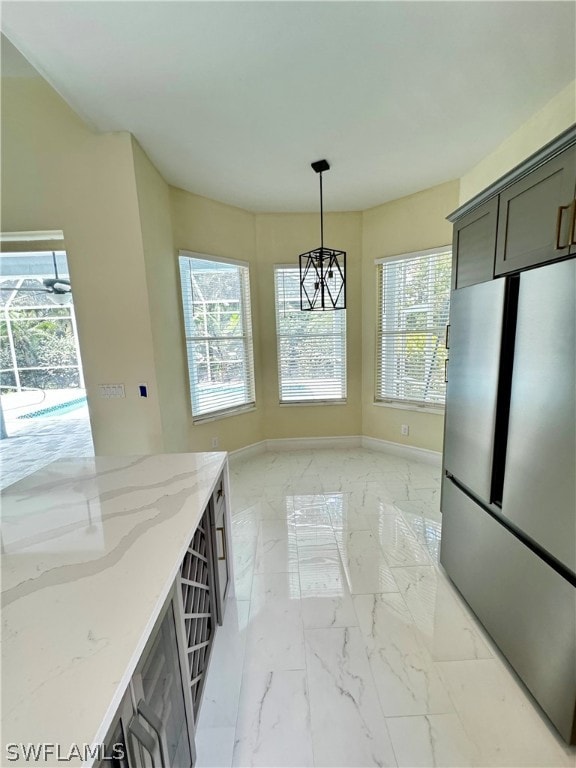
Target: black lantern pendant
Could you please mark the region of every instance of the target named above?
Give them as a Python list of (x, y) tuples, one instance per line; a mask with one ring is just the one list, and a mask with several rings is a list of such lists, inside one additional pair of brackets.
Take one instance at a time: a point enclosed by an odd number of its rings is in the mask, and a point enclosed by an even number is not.
[(321, 244), (319, 248), (299, 255), (300, 277), (300, 299), (302, 311), (318, 311), (346, 309), (346, 291), (345, 278), (346, 252), (324, 247), (323, 234), (323, 205), (322, 172), (329, 170), (330, 166), (326, 160), (320, 160), (311, 164), (315, 172), (320, 174), (320, 208)]

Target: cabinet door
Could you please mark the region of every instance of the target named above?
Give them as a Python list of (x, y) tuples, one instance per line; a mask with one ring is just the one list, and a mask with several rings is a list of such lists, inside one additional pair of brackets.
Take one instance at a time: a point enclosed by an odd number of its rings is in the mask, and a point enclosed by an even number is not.
[(222, 625), (224, 616), (225, 602), (228, 590), (230, 576), (228, 548), (228, 539), (227, 520), (225, 511), (226, 507), (226, 500), (223, 474), (218, 482), (212, 498), (212, 546), (217, 596), (216, 606), (218, 623)]
[(104, 754), (99, 762), (96, 763), (96, 768), (137, 768), (138, 764), (134, 762), (128, 748), (128, 741), (129, 737), (128, 726), (134, 714), (131, 697), (130, 690), (127, 690), (117, 711), (116, 715), (107, 735), (104, 740)]
[(195, 718), (198, 714), (216, 627), (216, 605), (211, 537), (211, 525), (209, 509), (207, 507), (185, 555), (180, 571), (181, 600), (190, 690)]
[(565, 151), (505, 190), (500, 194), (498, 235), (496, 258), (496, 274), (500, 275), (554, 260), (568, 255), (570, 251), (571, 228), (574, 209), (573, 205), (576, 179), (576, 147)]
[[(152, 637), (133, 676), (132, 682), (137, 708), (137, 721), (148, 733), (149, 738), (140, 739), (143, 748), (141, 752), (144, 765), (161, 765), (167, 768), (189, 768), (193, 764), (190, 734), (192, 729), (187, 713), (183, 685), (184, 676), (181, 671), (173, 604), (171, 599), (156, 633)], [(150, 748), (145, 744), (154, 744), (151, 755)]]
[(498, 198), (496, 197), (477, 208), (456, 222), (454, 227), (453, 244), (453, 288), (457, 289), (491, 280), (494, 274), (494, 264), (496, 244), (498, 205)]

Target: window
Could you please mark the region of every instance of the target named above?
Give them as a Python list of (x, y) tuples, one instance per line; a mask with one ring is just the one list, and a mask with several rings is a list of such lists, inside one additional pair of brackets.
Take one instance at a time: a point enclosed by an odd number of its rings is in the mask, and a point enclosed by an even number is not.
[(181, 255), (179, 259), (192, 410), (194, 420), (253, 406), (255, 402), (249, 279), (248, 266), (237, 262), (223, 261), (192, 255)]
[(71, 293), (53, 294), (47, 291), (44, 280), (55, 276), (53, 259), (55, 259), (60, 278), (68, 279), (68, 269), (65, 251), (57, 250), (53, 256), (51, 251), (31, 251), (3, 252), (0, 256), (0, 379), (2, 395), (14, 390), (18, 392), (29, 389), (63, 389), (84, 387), (75, 317)]
[(291, 266), (277, 266), (275, 270), (275, 283), (280, 403), (309, 402), (345, 402), (346, 394), (346, 310), (319, 311), (300, 311), (299, 268)]
[(376, 377), (376, 401), (395, 401), (425, 406), (443, 407), (445, 402), (445, 331), (449, 315), (451, 252), (448, 247), (384, 260), (378, 263), (378, 323)]

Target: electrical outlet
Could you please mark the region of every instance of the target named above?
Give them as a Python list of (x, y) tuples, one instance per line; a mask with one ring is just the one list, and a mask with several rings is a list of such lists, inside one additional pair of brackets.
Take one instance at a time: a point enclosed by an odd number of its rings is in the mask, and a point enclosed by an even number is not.
[(402, 424), (401, 427), (401, 432), (402, 436), (408, 436), (409, 434), (409, 425), (405, 424)]
[(217, 436), (213, 436), (215, 437), (212, 437), (212, 448), (214, 449), (218, 449), (219, 445), (219, 439)]

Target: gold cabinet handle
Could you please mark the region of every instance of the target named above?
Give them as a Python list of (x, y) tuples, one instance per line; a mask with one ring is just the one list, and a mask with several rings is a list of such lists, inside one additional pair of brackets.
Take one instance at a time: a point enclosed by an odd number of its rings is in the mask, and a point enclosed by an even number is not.
[(570, 231), (570, 245), (576, 245), (576, 198), (572, 204), (572, 213)]
[(569, 209), (573, 206), (572, 202), (571, 204), (563, 206), (559, 206), (557, 216), (556, 229), (556, 233), (555, 250), (562, 250), (568, 247), (570, 243), (567, 242), (564, 246), (560, 244), (561, 231), (561, 227), (563, 215), (564, 211)]
[(227, 558), (226, 547), (226, 540), (224, 531), (224, 527), (218, 527), (217, 526), (216, 531), (221, 533), (222, 551), (223, 552), (222, 556), (218, 555), (218, 560), (226, 560)]

